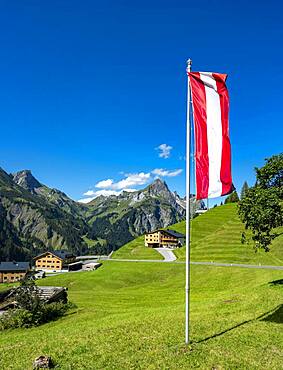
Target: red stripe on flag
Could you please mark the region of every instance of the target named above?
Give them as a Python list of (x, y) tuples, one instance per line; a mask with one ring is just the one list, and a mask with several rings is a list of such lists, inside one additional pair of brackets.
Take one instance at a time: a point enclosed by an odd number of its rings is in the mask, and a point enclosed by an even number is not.
[(208, 153), (207, 130), (206, 96), (205, 92), (205, 88), (199, 73), (195, 72), (191, 72), (189, 75), (191, 87), (194, 121), (195, 147), (196, 178), (196, 199), (203, 199), (208, 197), (209, 181), (209, 162)]
[(222, 74), (213, 73), (213, 76), (216, 82), (217, 87), (217, 91), (219, 95), (220, 101), (221, 114), (222, 126), (222, 150), (221, 167), (220, 178), (222, 185), (222, 195), (228, 194), (233, 190), (231, 170), (231, 148), (229, 136), (229, 97), (228, 92), (225, 81), (228, 75)]

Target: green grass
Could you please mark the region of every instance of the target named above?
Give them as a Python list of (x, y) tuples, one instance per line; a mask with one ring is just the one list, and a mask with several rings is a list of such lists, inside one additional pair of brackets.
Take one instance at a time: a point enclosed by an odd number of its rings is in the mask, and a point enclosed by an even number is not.
[(97, 238), (97, 240), (93, 240), (88, 238), (87, 236), (83, 236), (83, 239), (88, 246), (90, 248), (94, 247), (99, 243), (101, 245), (106, 245), (106, 241), (105, 239)]
[(113, 262), (108, 261), (97, 271), (92, 272), (72, 273), (47, 278), (39, 283), (68, 287), (70, 300), (77, 305), (77, 309), (69, 312), (65, 317), (37, 328), (12, 330), (0, 333), (0, 369), (27, 370), (31, 369), (34, 358), (42, 354), (50, 355), (56, 362), (59, 369), (69, 370), (92, 369), (213, 369), (282, 369), (283, 350), (282, 311), (282, 285), (271, 285), (270, 282), (283, 278), (281, 271), (232, 268), (228, 267), (192, 266), (191, 315), (191, 346), (187, 349), (184, 345), (184, 264), (176, 264)]
[[(185, 264), (105, 261), (101, 268), (93, 272), (68, 273), (43, 279), (39, 284), (68, 287), (70, 301), (78, 307), (59, 320), (35, 328), (11, 330), (0, 333), (0, 369), (31, 370), (34, 358), (42, 354), (50, 355), (55, 361), (59, 369), (67, 370), (96, 369), (116, 370), (141, 369), (244, 369), (281, 369), (283, 361), (283, 308), (282, 295), (283, 271), (191, 265), (191, 345), (187, 348), (184, 344), (184, 288)], [(193, 220), (192, 225), (192, 260), (272, 264), (282, 264), (282, 237), (275, 240), (270, 253), (254, 253), (252, 247), (241, 245), (240, 238), (243, 227), (238, 218), (234, 204), (215, 208)], [(129, 243), (114, 253), (114, 258), (153, 259), (163, 258), (154, 250), (144, 247), (144, 238), (140, 237)], [(181, 248), (176, 252), (180, 260), (184, 259), (185, 249)], [(185, 223), (174, 225), (175, 230), (184, 232)], [(282, 283), (269, 284), (275, 281)]]
[(154, 249), (145, 247), (144, 244), (144, 236), (140, 236), (126, 244), (122, 247), (113, 253), (112, 258), (123, 259), (139, 259), (144, 260), (142, 259), (162, 260), (163, 258), (160, 253), (159, 253)]
[[(237, 211), (237, 206), (234, 204), (228, 204), (214, 208), (192, 220), (191, 235), (191, 261), (208, 261), (234, 263), (263, 264), (276, 265), (283, 265), (283, 236), (276, 238), (269, 253), (261, 251), (255, 253), (252, 245), (241, 245), (241, 235), (244, 230), (244, 225), (240, 222)], [(113, 258), (119, 258), (133, 258), (132, 255), (135, 254), (135, 258), (143, 258), (138, 256), (146, 253), (151, 255), (155, 252), (151, 249), (147, 252), (148, 248), (144, 247), (144, 237), (139, 237), (121, 248), (113, 254)], [(185, 221), (171, 226), (171, 228), (185, 234)], [(179, 260), (185, 260), (185, 247), (175, 250), (175, 253)]]
[[(193, 220), (192, 225), (191, 238), (192, 242), (191, 253), (191, 259), (197, 261), (237, 262), (237, 263), (283, 265), (283, 237), (277, 239), (271, 248), (271, 252), (267, 253), (261, 250), (255, 253), (252, 244), (248, 245), (241, 244), (241, 235), (244, 230), (244, 226), (239, 219), (236, 204), (229, 204), (214, 208), (208, 212), (200, 216)], [(185, 260), (185, 247), (176, 251), (176, 254), (180, 260)], [(176, 231), (185, 232), (185, 222), (176, 225)]]

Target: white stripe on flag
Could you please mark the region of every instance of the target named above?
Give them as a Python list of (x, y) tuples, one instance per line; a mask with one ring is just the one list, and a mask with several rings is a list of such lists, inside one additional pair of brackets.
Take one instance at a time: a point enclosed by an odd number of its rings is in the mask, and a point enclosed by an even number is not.
[(222, 183), (220, 179), (221, 168), (222, 148), (222, 128), (221, 113), (220, 100), (219, 96), (217, 92), (217, 87), (216, 82), (211, 73), (202, 73), (201, 71), (200, 76), (205, 86), (206, 100), (207, 126), (208, 155), (209, 159), (209, 182), (208, 197), (216, 197), (221, 196), (222, 192)]

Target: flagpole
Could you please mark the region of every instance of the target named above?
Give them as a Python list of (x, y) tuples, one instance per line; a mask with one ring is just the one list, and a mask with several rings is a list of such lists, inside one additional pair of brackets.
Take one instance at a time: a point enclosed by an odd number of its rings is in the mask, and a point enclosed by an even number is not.
[[(186, 273), (185, 296), (185, 343), (189, 345), (189, 335), (190, 329), (189, 325), (190, 303), (190, 87), (189, 78), (188, 76), (187, 95), (187, 124), (186, 131), (187, 129), (186, 138)], [(192, 63), (191, 59), (188, 59), (187, 64), (187, 72), (190, 72)]]

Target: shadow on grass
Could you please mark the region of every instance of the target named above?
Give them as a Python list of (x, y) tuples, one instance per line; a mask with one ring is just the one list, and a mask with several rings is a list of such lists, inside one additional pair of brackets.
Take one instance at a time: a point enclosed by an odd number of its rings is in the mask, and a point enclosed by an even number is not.
[(283, 322), (283, 304), (277, 306), (277, 308), (271, 313), (262, 319), (261, 321), (267, 321), (282, 324)]
[(275, 280), (270, 282), (269, 284), (272, 285), (283, 285), (283, 279), (278, 279), (280, 280)]
[(198, 341), (192, 342), (195, 343), (200, 343), (205, 342), (209, 340), (223, 335), (248, 323), (254, 322), (259, 320), (262, 321), (267, 321), (275, 323), (282, 324), (283, 322), (283, 304), (279, 305), (273, 309), (257, 317), (257, 318), (244, 321), (232, 327), (215, 334), (211, 336), (205, 338)]

